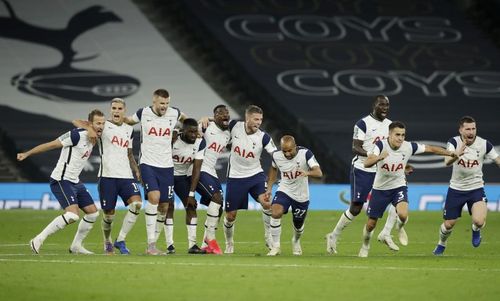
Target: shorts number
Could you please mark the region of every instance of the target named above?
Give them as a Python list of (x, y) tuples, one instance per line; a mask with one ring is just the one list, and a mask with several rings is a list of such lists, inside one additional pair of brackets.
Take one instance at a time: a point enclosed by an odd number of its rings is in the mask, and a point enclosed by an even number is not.
[(307, 211), (308, 210), (298, 209), (298, 208), (294, 210), (293, 214), (295, 218), (302, 218), (305, 214)]
[(403, 191), (399, 191), (398, 194), (398, 202), (404, 200), (405, 197)]

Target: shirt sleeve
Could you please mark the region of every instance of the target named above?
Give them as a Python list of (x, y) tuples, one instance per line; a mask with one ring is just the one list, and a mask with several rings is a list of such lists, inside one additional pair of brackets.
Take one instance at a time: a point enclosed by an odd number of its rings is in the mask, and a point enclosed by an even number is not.
[(309, 150), (307, 150), (305, 156), (306, 156), (306, 160), (308, 165), (311, 169), (316, 166), (319, 166), (319, 164), (315, 158), (314, 154)]
[(425, 152), (425, 150), (426, 146), (423, 144), (412, 142), (411, 141), (412, 151), (412, 155), (423, 153)]
[(487, 141), (486, 140), (486, 144), (487, 144), (485, 157), (486, 159), (495, 160), (499, 156), (491, 142)]
[(383, 144), (382, 141), (377, 141), (373, 146), (371, 150), (368, 153), (368, 155), (372, 154), (376, 156), (380, 155), (380, 152), (381, 154), (383, 148)]
[(204, 155), (206, 147), (206, 143), (205, 139), (202, 138), (202, 139), (199, 145), (198, 150), (195, 155), (194, 158), (196, 160), (202, 160), (204, 159)]
[(363, 120), (359, 120), (355, 125), (354, 127), (353, 134), (353, 139), (356, 140), (365, 140), (366, 134), (366, 124)]
[(132, 119), (135, 123), (139, 123), (141, 121), (142, 117), (143, 108), (140, 108), (133, 116), (132, 114)]
[(127, 148), (132, 149), (133, 147), (133, 140), (134, 132), (132, 128), (131, 133), (131, 134), (129, 138), (129, 147)]
[(74, 129), (62, 135), (58, 138), (61, 143), (64, 147), (68, 146), (72, 146), (77, 145), (80, 139), (80, 134), (78, 129)]
[(455, 151), (457, 147), (457, 143), (455, 139), (453, 138), (452, 138), (448, 140), (447, 145), (447, 150), (450, 151), (454, 152)]
[(271, 154), (275, 151), (277, 150), (277, 149), (271, 137), (266, 133), (265, 132), (263, 138), (262, 142), (265, 149), (269, 154)]

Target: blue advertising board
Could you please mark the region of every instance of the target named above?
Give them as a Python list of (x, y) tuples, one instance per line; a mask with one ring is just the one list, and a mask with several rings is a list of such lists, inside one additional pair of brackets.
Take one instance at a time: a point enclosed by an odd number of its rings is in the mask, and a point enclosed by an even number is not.
[[(23, 208), (28, 209), (44, 210), (51, 209), (60, 209), (61, 207), (51, 192), (48, 184), (10, 183), (2, 183), (0, 186), (0, 210), (19, 209)], [(310, 210), (344, 210), (348, 208), (350, 196), (350, 189), (348, 184), (310, 184)], [(410, 184), (408, 191), (410, 210), (416, 211), (435, 210), (441, 210), (445, 199), (448, 186), (443, 184)], [(500, 184), (485, 185), (485, 190), (488, 201), (488, 208), (492, 211), (500, 211)], [(87, 188), (99, 207), (97, 188), (97, 184), (86, 184)], [(250, 210), (260, 210), (261, 206), (250, 198), (249, 207)], [(175, 203), (175, 207), (179, 209), (183, 207), (176, 195)], [(122, 202), (118, 201), (117, 209), (123, 209), (125, 208)], [(201, 205), (199, 209), (205, 209)]]

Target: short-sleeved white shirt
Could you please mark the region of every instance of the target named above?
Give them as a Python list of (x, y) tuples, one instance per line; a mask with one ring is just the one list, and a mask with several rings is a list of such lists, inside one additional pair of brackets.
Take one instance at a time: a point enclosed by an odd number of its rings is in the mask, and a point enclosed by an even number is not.
[(193, 164), (194, 160), (204, 160), (204, 155), (206, 147), (205, 139), (201, 138), (197, 138), (193, 144), (189, 144), (182, 140), (180, 136), (175, 142), (173, 146), (173, 153), (172, 151), (174, 166), (174, 176), (190, 176), (192, 173)]
[(127, 124), (118, 125), (106, 120), (101, 138), (99, 140), (99, 149), (101, 156), (101, 163), (98, 175), (102, 177), (116, 178), (133, 179), (133, 176), (128, 155), (128, 149), (132, 149), (133, 127)]

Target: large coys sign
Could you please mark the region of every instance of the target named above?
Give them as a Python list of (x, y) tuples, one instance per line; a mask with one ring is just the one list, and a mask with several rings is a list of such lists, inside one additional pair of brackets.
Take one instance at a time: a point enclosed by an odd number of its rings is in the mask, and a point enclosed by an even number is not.
[[(457, 120), (464, 115), (473, 115), (478, 121), (479, 135), (491, 140), (494, 145), (500, 144), (498, 113), (500, 109), (500, 56), (497, 50), (448, 3), (441, 1), (339, 1), (185, 1), (186, 5), (228, 50), (239, 64), (263, 87), (272, 95), (277, 104), (286, 109), (309, 129), (328, 151), (339, 155), (348, 167), (351, 157), (352, 128), (355, 122), (370, 112), (373, 96), (380, 94), (388, 95), (391, 101), (390, 119), (404, 121), (407, 126), (407, 140), (425, 141), (431, 144), (444, 145), (449, 138), (457, 134)], [(411, 178), (423, 181), (448, 181), (450, 172), (443, 168), (442, 158), (425, 156), (411, 162), (420, 168)], [(500, 182), (500, 177), (496, 171), (493, 179)]]

